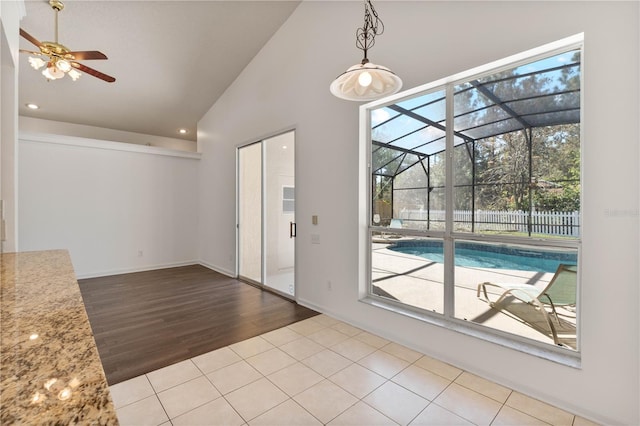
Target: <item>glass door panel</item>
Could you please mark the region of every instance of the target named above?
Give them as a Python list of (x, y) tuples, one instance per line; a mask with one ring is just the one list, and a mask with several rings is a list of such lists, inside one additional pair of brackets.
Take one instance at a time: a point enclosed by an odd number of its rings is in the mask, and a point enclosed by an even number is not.
[(290, 298), (295, 294), (295, 189), (295, 135), (292, 131), (238, 149), (238, 274), (240, 278), (262, 286)]
[(294, 296), (295, 236), (295, 169), (294, 165), (295, 151), (295, 136), (293, 131), (263, 141), (264, 162), (265, 234), (265, 278), (264, 285), (271, 289), (289, 296)]
[(262, 143), (257, 143), (238, 149), (238, 273), (240, 277), (258, 283), (262, 283)]

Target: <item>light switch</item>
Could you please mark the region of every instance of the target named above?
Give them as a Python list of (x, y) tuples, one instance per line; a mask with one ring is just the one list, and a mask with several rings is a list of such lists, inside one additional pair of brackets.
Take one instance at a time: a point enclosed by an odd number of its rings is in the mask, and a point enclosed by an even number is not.
[(320, 244), (320, 235), (316, 234), (311, 234), (311, 243), (314, 244)]
[(318, 216), (316, 215), (312, 215), (312, 223), (313, 225), (317, 225), (318, 223)]

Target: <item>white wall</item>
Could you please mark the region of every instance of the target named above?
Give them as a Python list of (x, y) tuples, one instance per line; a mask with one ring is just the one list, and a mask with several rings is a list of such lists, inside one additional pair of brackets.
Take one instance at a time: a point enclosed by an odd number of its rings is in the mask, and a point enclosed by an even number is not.
[(17, 142), (18, 102), (17, 88), (18, 82), (17, 60), (19, 52), (19, 22), (25, 14), (24, 1), (1, 1), (0, 6), (0, 162), (0, 198), (3, 202), (3, 210), (0, 219), (4, 219), (4, 239), (0, 244), (0, 251), (17, 251), (17, 184), (16, 175), (17, 171), (15, 162)]
[[(303, 2), (285, 24), (199, 123), (199, 149), (202, 153), (200, 195), (200, 256), (206, 263), (228, 270), (234, 268), (235, 220), (235, 146), (295, 126), (296, 132), (297, 299), (301, 302), (576, 413), (603, 423), (639, 424), (639, 322), (638, 261), (639, 209), (638, 140), (639, 2), (376, 2), (376, 7), (387, 28), (368, 55), (371, 60), (391, 67), (410, 88), (581, 32), (585, 32), (584, 81), (584, 182), (582, 273), (582, 368), (568, 367), (401, 316), (358, 302), (358, 105), (331, 97), (328, 87), (333, 78), (362, 57), (354, 45), (354, 31), (362, 22), (362, 2)], [(319, 234), (321, 243), (311, 245), (310, 233)], [(319, 225), (312, 228), (311, 215), (319, 215)]]
[(19, 142), (19, 242), (21, 251), (64, 248), (69, 250), (78, 278), (197, 263), (198, 191), (199, 154), (174, 151), (151, 147), (51, 135), (21, 134)]
[(102, 140), (158, 147), (191, 152), (195, 152), (197, 147), (196, 142), (174, 138), (163, 137), (98, 127), (78, 124), (47, 120), (23, 116), (19, 116), (19, 127), (21, 132), (40, 133), (97, 139)]

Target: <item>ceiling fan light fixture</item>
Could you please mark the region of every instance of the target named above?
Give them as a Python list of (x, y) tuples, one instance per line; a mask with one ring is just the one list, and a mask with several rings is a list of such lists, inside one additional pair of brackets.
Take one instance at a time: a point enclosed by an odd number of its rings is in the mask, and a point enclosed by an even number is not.
[[(47, 41), (41, 42), (20, 27), (20, 36), (39, 48), (41, 56), (48, 58), (44, 60), (38, 57), (29, 57), (29, 63), (34, 69), (38, 70), (46, 65), (46, 67), (42, 72), (43, 76), (49, 81), (63, 78), (65, 74), (69, 74), (70, 78), (75, 81), (82, 75), (78, 70), (83, 71), (106, 82), (112, 83), (117, 80), (113, 77), (105, 74), (76, 61), (78, 60), (109, 59), (102, 52), (96, 51), (72, 51), (58, 42), (58, 13), (64, 9), (64, 5), (61, 0), (49, 0), (49, 3), (55, 12), (55, 41)], [(27, 50), (19, 49), (22, 52), (32, 53), (38, 56), (38, 53)]]
[(47, 63), (40, 58), (36, 57), (29, 57), (28, 60), (32, 68), (33, 68), (37, 70), (41, 68)]
[(72, 80), (75, 81), (83, 74), (74, 69), (70, 69), (67, 73)]
[(69, 72), (72, 68), (71, 64), (66, 60), (62, 59), (61, 59), (56, 62), (56, 67), (63, 72)]
[(61, 70), (56, 67), (54, 63), (50, 62), (47, 66), (47, 68), (42, 72), (43, 76), (49, 80), (54, 80), (58, 79), (63, 78), (65, 74)]
[(364, 0), (364, 26), (356, 30), (356, 47), (364, 52), (364, 57), (361, 63), (352, 66), (334, 80), (330, 86), (330, 92), (335, 96), (342, 99), (353, 101), (371, 101), (398, 92), (402, 87), (402, 80), (387, 67), (370, 63), (367, 57), (367, 52), (375, 43), (375, 36), (384, 33), (384, 26), (370, 0)]

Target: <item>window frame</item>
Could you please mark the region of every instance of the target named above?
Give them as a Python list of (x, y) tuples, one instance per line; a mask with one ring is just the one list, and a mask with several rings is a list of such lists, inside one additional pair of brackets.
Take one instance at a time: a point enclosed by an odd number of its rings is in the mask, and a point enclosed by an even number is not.
[[(584, 226), (580, 209), (581, 234), (574, 239), (524, 237), (505, 235), (491, 235), (469, 232), (454, 232), (453, 227), (453, 208), (454, 186), (453, 166), (454, 130), (452, 125), (446, 126), (445, 203), (445, 230), (393, 229), (395, 234), (442, 239), (445, 259), (443, 283), (444, 289), (444, 314), (435, 313), (374, 295), (372, 291), (372, 235), (376, 232), (389, 231), (385, 226), (375, 226), (372, 221), (372, 187), (371, 111), (414, 97), (445, 90), (446, 94), (446, 123), (454, 123), (454, 105), (453, 98), (455, 86), (473, 79), (507, 70), (571, 50), (579, 50), (584, 63), (584, 37), (582, 33), (444, 78), (417, 87), (361, 106), (359, 120), (360, 129), (359, 200), (359, 256), (360, 260), (359, 283), (359, 300), (364, 303), (492, 342), (570, 366), (579, 367), (581, 360), (581, 289), (580, 282), (581, 248)], [(578, 258), (578, 277), (576, 301), (576, 332), (577, 348), (573, 350), (538, 341), (455, 317), (455, 307), (454, 250), (455, 242), (460, 240), (509, 244), (523, 244), (544, 247), (576, 249)], [(584, 149), (584, 96), (580, 95), (580, 205), (583, 206), (584, 182), (583, 155)], [(580, 90), (583, 94), (584, 72), (581, 66)]]

